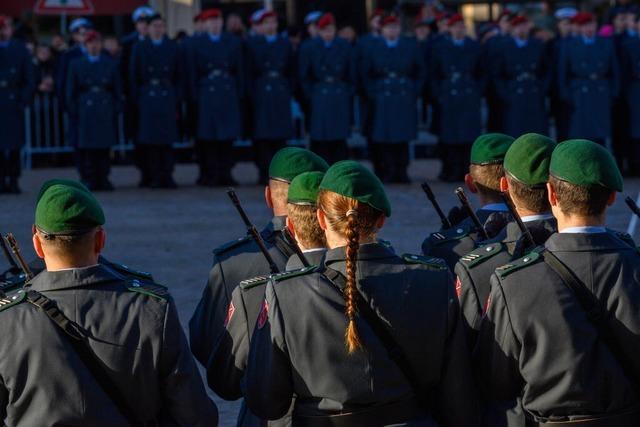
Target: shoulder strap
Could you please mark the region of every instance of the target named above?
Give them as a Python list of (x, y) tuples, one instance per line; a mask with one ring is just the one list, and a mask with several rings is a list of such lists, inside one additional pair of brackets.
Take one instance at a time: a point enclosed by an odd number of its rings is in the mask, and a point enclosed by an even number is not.
[(617, 341), (611, 332), (606, 322), (605, 313), (596, 297), (591, 293), (580, 279), (550, 251), (545, 250), (542, 255), (545, 263), (558, 274), (565, 286), (571, 290), (585, 312), (588, 319), (596, 329), (604, 343), (609, 349), (614, 357), (618, 362), (629, 379), (633, 388), (636, 393), (640, 393), (639, 381), (633, 370), (627, 356), (625, 355)]
[[(384, 346), (390, 358), (401, 371), (418, 397), (420, 399), (422, 386), (417, 382), (415, 373), (408, 360), (403, 349), (397, 342), (387, 327), (366, 301), (360, 290), (358, 289), (359, 296), (356, 301), (358, 312), (369, 325), (376, 336)], [(329, 280), (342, 288), (346, 285), (346, 279), (342, 273), (327, 266), (323, 273)]]
[(96, 381), (122, 414), (132, 426), (141, 426), (143, 425), (137, 416), (128, 404), (126, 399), (122, 394), (109, 375), (106, 370), (103, 363), (93, 351), (88, 342), (88, 336), (82, 327), (64, 315), (55, 302), (37, 291), (31, 290), (27, 290), (26, 295), (27, 301), (42, 311), (58, 328), (64, 332), (73, 348), (82, 361), (89, 370)]

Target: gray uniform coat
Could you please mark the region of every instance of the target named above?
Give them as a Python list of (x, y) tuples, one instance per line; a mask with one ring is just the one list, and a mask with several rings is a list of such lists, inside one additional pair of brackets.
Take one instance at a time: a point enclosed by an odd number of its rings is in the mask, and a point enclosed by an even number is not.
[[(372, 329), (361, 316), (356, 321), (364, 349), (349, 356), (345, 347), (344, 334), (347, 326), (342, 289), (314, 269), (304, 269), (273, 278), (267, 286), (265, 300), (253, 335), (246, 374), (246, 401), (253, 413), (268, 419), (275, 419), (287, 413), (294, 395), (296, 399), (293, 415), (320, 416), (341, 412), (362, 411), (377, 405), (384, 405), (409, 399), (417, 395), (429, 402), (432, 409), (410, 420), (401, 420), (397, 425), (428, 425), (434, 417), (443, 425), (467, 426), (475, 423), (475, 398), (458, 304), (448, 271), (442, 265), (421, 260), (418, 256), (399, 257), (383, 245), (375, 243), (361, 246), (358, 256), (358, 286), (367, 303), (376, 311), (405, 353), (420, 386), (420, 390), (414, 390)], [(345, 256), (344, 247), (327, 251), (323, 265), (345, 274)]]
[[(209, 359), (217, 339), (224, 330), (224, 324), (225, 316), (230, 305), (232, 293), (241, 281), (253, 277), (270, 273), (269, 265), (257, 245), (251, 237), (246, 236), (236, 241), (230, 242), (215, 249), (213, 263), (209, 276), (200, 301), (189, 323), (191, 349), (197, 360), (204, 366), (208, 366)], [(280, 231), (285, 227), (285, 217), (275, 217), (261, 233), (270, 254), (282, 272), (291, 253), (284, 254)]]
[[(127, 280), (108, 267), (97, 265), (92, 267), (54, 272), (43, 271), (30, 282), (30, 288), (52, 299), (66, 316), (86, 330), (90, 336), (89, 343), (94, 353), (100, 358), (113, 381), (142, 422), (158, 421), (162, 425), (209, 426), (217, 424), (217, 409), (207, 395), (178, 318), (174, 302), (163, 287)], [(0, 306), (0, 331), (4, 337), (0, 349), (0, 419), (10, 426), (123, 426), (128, 424), (72, 347), (67, 336), (40, 309), (19, 297), (20, 303)]]
[[(523, 425), (523, 410), (537, 421), (565, 421), (583, 418), (608, 416), (640, 408), (640, 401), (621, 366), (602, 340), (573, 293), (550, 267), (541, 260), (541, 248), (501, 269), (491, 278), (492, 289), (486, 315), (482, 321), (475, 359), (479, 383), (488, 401), (486, 424), (492, 426)], [(553, 253), (574, 273), (602, 304), (607, 316), (605, 320), (613, 335), (629, 358), (636, 378), (640, 377), (640, 316), (640, 256), (635, 248), (631, 247), (613, 232), (592, 234), (554, 234), (546, 241), (545, 248)], [(518, 404), (508, 403), (518, 399)]]

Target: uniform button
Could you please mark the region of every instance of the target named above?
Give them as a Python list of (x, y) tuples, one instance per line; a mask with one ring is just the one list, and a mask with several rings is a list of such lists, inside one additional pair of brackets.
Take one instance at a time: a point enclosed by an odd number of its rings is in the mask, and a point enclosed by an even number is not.
[(410, 258), (414, 260), (417, 260), (418, 258), (418, 257), (414, 255), (413, 254)]
[(525, 257), (523, 260), (523, 262), (527, 263), (528, 262), (531, 260), (529, 257)]
[(460, 228), (456, 230), (457, 234), (461, 234), (465, 231), (464, 230)]
[(133, 280), (132, 286), (135, 287), (140, 287), (140, 282), (137, 280)]
[(493, 247), (492, 246), (488, 246), (484, 249), (488, 252), (489, 252), (493, 250)]

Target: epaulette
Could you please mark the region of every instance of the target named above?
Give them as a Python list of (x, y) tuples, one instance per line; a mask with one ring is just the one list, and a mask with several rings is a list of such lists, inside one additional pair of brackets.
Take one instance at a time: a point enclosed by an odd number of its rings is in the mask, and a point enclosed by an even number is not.
[(11, 294), (0, 296), (0, 312), (5, 310), (22, 302), (26, 299), (26, 294), (23, 290), (19, 290), (19, 291)]
[(436, 270), (446, 270), (447, 266), (444, 260), (434, 257), (427, 257), (418, 255), (410, 254), (403, 254), (401, 257), (406, 263), (411, 264), (419, 264), (424, 265)]
[(383, 239), (378, 239), (377, 242), (384, 247), (392, 250), (394, 249), (390, 241)]
[(469, 235), (471, 231), (470, 227), (464, 226), (458, 226), (453, 228), (432, 233), (429, 237), (429, 239), (432, 243), (432, 244), (437, 246), (442, 244), (461, 239)]
[(608, 229), (609, 232), (626, 243), (632, 246), (632, 247), (636, 247), (635, 241), (634, 241), (632, 236), (626, 232), (622, 232), (614, 230)]
[(234, 241), (229, 242), (222, 245), (213, 250), (213, 253), (217, 255), (221, 254), (237, 247), (252, 239), (252, 237), (251, 237), (247, 235), (247, 236), (242, 237)]
[(489, 244), (476, 249), (473, 251), (461, 257), (460, 260), (466, 267), (470, 269), (476, 266), (481, 264), (487, 260), (491, 258), (502, 251), (503, 247), (502, 243), (492, 243), (494, 244)]
[(262, 276), (258, 276), (248, 279), (244, 280), (239, 283), (241, 290), (247, 290), (263, 284), (266, 284), (268, 281), (270, 276), (268, 275), (260, 275)]
[(158, 299), (165, 300), (170, 299), (170, 295), (167, 287), (151, 282), (147, 281), (143, 281), (135, 279), (132, 279), (127, 281), (127, 289), (130, 291), (150, 296)]
[(151, 273), (133, 269), (123, 264), (116, 263), (109, 261), (107, 261), (109, 267), (113, 268), (113, 269), (127, 277), (133, 276), (141, 279), (147, 281), (152, 281), (153, 279)]
[(513, 261), (503, 266), (497, 268), (496, 271), (497, 275), (501, 278), (505, 278), (512, 273), (530, 265), (532, 265), (541, 259), (541, 254), (544, 250), (544, 247), (538, 247), (528, 254), (523, 257)]
[(271, 275), (268, 280), (274, 280), (272, 281), (277, 282), (295, 277), (310, 274), (318, 269), (318, 265), (314, 265), (300, 269), (285, 272)]

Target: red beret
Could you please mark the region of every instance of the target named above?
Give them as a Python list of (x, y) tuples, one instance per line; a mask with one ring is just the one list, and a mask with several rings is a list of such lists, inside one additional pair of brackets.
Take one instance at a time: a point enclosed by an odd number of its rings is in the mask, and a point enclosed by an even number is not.
[(386, 16), (382, 19), (381, 24), (382, 27), (393, 24), (397, 24), (400, 22), (398, 17), (395, 15), (391, 14)]
[(326, 27), (331, 25), (335, 25), (335, 19), (333, 14), (331, 13), (326, 13), (318, 20), (317, 25), (318, 29), (322, 29)]
[(5, 15), (0, 15), (0, 28), (4, 27), (9, 21), (9, 17)]
[(95, 40), (99, 40), (101, 39), (101, 35), (98, 31), (94, 30), (89, 30), (85, 32), (85, 43), (87, 43)]
[(200, 20), (204, 21), (209, 19), (218, 18), (222, 17), (222, 13), (220, 9), (215, 8), (211, 8), (205, 10), (200, 13)]
[(446, 25), (451, 26), (459, 22), (464, 22), (464, 20), (461, 14), (457, 13), (449, 17), (449, 18)]
[(527, 23), (530, 21), (529, 20), (526, 16), (520, 15), (516, 15), (518, 16), (514, 16), (511, 20), (510, 23), (512, 26), (516, 26), (522, 24)]
[(382, 17), (386, 14), (385, 13), (384, 9), (378, 8), (376, 8), (372, 13), (370, 19), (370, 20), (376, 17)]
[(587, 12), (578, 12), (571, 20), (571, 22), (578, 25), (582, 25), (595, 21), (595, 17), (596, 16), (591, 13)]
[(266, 18), (275, 17), (277, 18), (277, 13), (274, 11), (271, 10), (267, 11), (263, 12), (265, 13), (261, 13), (257, 21), (257, 23), (262, 23)]

